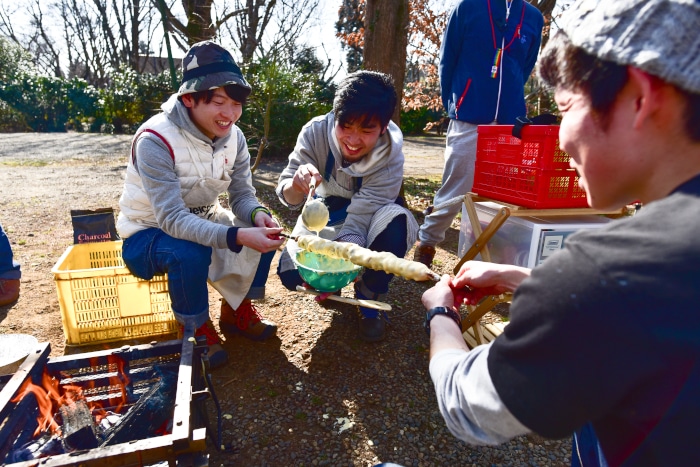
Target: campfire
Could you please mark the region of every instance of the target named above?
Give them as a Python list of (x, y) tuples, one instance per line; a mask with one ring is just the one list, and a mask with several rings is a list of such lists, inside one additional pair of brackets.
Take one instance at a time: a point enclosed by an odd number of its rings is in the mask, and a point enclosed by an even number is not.
[(214, 393), (209, 391), (209, 378), (204, 345), (189, 339), (157, 343), (49, 359), (50, 344), (41, 344), (12, 377), (0, 381), (0, 457), (3, 465), (20, 466), (37, 465), (39, 458), (42, 465), (80, 466), (97, 465), (150, 465), (165, 461), (172, 465), (208, 465), (205, 439), (207, 420), (204, 400)]

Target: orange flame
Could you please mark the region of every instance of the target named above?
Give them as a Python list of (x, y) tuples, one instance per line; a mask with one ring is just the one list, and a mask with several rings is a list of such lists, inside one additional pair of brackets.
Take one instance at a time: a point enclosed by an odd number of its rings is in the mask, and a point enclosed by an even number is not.
[[(54, 418), (54, 413), (58, 412), (58, 407), (85, 399), (85, 392), (95, 388), (94, 380), (88, 381), (86, 387), (69, 384), (60, 385), (59, 381), (49, 374), (47, 367), (44, 367), (42, 378), (42, 386), (34, 385), (30, 376), (26, 379), (11, 402), (15, 403), (20, 401), (29, 394), (33, 394), (37, 402), (39, 413), (37, 417), (37, 427), (33, 437), (50, 428), (51, 433), (60, 436), (61, 428)], [(117, 369), (114, 375), (109, 377), (109, 406), (115, 407), (114, 412), (119, 413), (128, 400), (126, 387), (131, 382), (125, 369), (125, 361), (117, 356), (108, 355), (108, 367)], [(99, 423), (106, 414), (101, 402), (97, 401), (88, 401), (88, 405), (95, 419), (95, 423)], [(95, 360), (90, 362), (93, 367), (97, 367), (97, 361)]]
[(13, 402), (18, 402), (29, 394), (33, 394), (37, 402), (39, 413), (37, 420), (38, 426), (34, 433), (34, 437), (49, 428), (53, 434), (61, 435), (61, 429), (54, 419), (53, 414), (51, 398), (49, 394), (43, 388), (32, 383), (31, 377), (27, 378), (18, 391), (17, 396), (10, 401)]
[(118, 370), (115, 376), (110, 376), (110, 386), (118, 389), (120, 393), (120, 397), (114, 397), (109, 400), (110, 404), (115, 407), (115, 412), (119, 413), (124, 405), (127, 401), (127, 394), (126, 387), (131, 383), (127, 373), (124, 369), (125, 365), (125, 361), (120, 358), (114, 357), (110, 355), (108, 359), (111, 363), (116, 364)]

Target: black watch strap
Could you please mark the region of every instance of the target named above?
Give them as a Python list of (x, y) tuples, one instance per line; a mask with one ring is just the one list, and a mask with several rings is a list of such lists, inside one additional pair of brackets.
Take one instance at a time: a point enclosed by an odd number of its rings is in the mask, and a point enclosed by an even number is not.
[(430, 323), (433, 317), (437, 315), (445, 315), (449, 317), (461, 328), (461, 316), (458, 312), (451, 308), (447, 307), (434, 307), (426, 312), (426, 317), (424, 323), (424, 327), (429, 337), (430, 335)]

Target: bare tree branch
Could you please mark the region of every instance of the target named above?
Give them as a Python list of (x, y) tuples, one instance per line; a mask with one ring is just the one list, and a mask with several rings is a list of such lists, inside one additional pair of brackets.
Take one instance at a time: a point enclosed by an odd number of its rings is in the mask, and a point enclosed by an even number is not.
[(60, 67), (60, 55), (54, 46), (54, 42), (47, 33), (39, 0), (35, 0), (30, 9), (31, 21), (35, 28), (36, 32), (33, 41), (35, 47), (33, 51), (35, 59), (35, 63), (40, 70), (48, 71), (52, 75), (56, 77), (63, 77)]
[(11, 10), (5, 10), (5, 6), (3, 4), (0, 8), (0, 33), (1, 33), (14, 42), (20, 45), (22, 45), (20, 40), (15, 33), (13, 23), (10, 19), (19, 11), (19, 6)]

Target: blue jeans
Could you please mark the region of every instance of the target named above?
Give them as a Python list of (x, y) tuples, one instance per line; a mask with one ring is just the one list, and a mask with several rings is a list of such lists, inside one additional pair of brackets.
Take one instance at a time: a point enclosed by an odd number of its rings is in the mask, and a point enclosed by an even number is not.
[[(177, 320), (182, 324), (192, 321), (197, 329), (209, 319), (208, 289), (207, 285), (208, 271), (211, 260), (212, 248), (189, 241), (175, 238), (155, 227), (140, 231), (123, 241), (122, 259), (132, 274), (143, 279), (149, 280), (155, 275), (168, 273), (168, 286), (172, 309)], [(252, 286), (250, 291), (263, 289), (268, 275), (270, 265), (275, 252), (273, 251), (262, 255)]]
[(20, 264), (13, 259), (13, 255), (9, 240), (6, 235), (0, 224), (0, 279), (14, 280), (21, 278)]
[(571, 467), (606, 467), (608, 465), (592, 425), (591, 423), (588, 423), (574, 433), (572, 440), (572, 454)]

